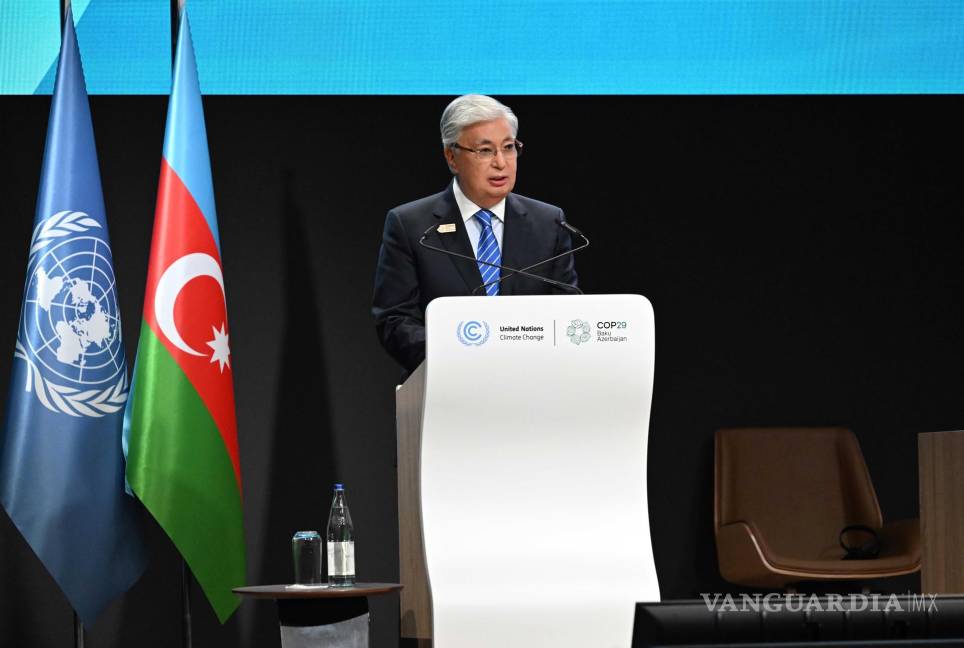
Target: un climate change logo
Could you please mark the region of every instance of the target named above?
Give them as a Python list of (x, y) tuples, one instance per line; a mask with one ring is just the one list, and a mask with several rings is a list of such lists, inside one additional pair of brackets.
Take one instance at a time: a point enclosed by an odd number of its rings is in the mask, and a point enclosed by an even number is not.
[(485, 343), (489, 337), (490, 332), (489, 325), (484, 321), (463, 321), (458, 324), (457, 331), (457, 335), (460, 342), (467, 346), (479, 346)]
[(49, 410), (77, 417), (98, 417), (120, 411), (127, 399), (126, 367), (111, 251), (104, 230), (98, 221), (79, 211), (61, 211), (49, 217), (36, 227), (31, 242), (24, 302), (15, 355), (29, 365), (25, 391), (34, 391), (39, 401)]

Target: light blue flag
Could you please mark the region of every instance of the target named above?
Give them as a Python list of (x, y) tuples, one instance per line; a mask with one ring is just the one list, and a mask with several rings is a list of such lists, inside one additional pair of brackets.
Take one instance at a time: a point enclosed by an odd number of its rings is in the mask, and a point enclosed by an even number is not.
[(90, 626), (110, 601), (128, 589), (141, 575), (147, 561), (139, 524), (138, 504), (124, 492), (124, 470), (121, 442), (122, 419), (128, 391), (127, 371), (116, 286), (89, 106), (72, 17), (68, 11), (52, 101), (33, 232), (30, 243), (23, 300), (4, 428), (0, 443), (0, 500), (9, 516), (65, 594), (83, 622)]

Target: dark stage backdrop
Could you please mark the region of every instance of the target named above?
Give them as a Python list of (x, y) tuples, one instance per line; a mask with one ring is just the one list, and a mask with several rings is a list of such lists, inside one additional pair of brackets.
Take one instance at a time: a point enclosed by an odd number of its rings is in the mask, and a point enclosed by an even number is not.
[[(594, 240), (576, 263), (586, 292), (641, 293), (653, 301), (657, 325), (657, 364), (650, 436), (649, 484), (653, 543), (664, 599), (729, 589), (718, 575), (712, 531), (712, 434), (717, 427), (741, 425), (847, 425), (857, 431), (887, 520), (917, 515), (916, 433), (964, 427), (962, 196), (960, 153), (964, 148), (961, 97), (509, 97), (526, 144), (517, 191), (564, 207), (570, 220)], [(345, 481), (356, 526), (359, 577), (365, 581), (397, 579), (394, 386), (400, 372), (378, 347), (369, 315), (372, 276), (385, 212), (396, 204), (441, 190), (449, 178), (439, 150), (437, 120), (449, 97), (207, 97), (205, 102), (226, 275), (238, 409), (250, 583), (287, 582), (291, 573), (289, 539), (294, 530), (324, 527), (332, 481)], [(97, 96), (91, 100), (130, 362), (141, 309), (167, 98)], [(50, 97), (2, 97), (0, 103), (2, 234), (0, 249), (0, 371), (0, 394), (7, 391)], [(71, 640), (71, 610), (5, 515), (0, 515), (0, 645), (65, 647)], [(91, 647), (179, 646), (178, 558), (163, 533), (149, 526), (154, 557), (146, 576), (90, 630)], [(249, 602), (221, 629), (197, 589), (193, 592), (196, 646), (276, 646), (275, 610), (269, 603)], [(377, 646), (396, 645), (397, 598), (375, 605)], [(493, 497), (512, 498), (493, 484)], [(880, 586), (906, 589), (907, 581)]]

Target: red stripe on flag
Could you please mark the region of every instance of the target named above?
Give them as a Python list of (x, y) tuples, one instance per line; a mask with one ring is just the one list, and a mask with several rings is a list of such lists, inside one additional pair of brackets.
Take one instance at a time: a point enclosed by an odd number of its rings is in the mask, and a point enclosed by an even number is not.
[[(221, 267), (221, 258), (211, 230), (194, 198), (166, 160), (162, 158), (161, 169), (143, 314), (144, 319), (183, 371), (200, 396), (216, 424), (233, 465), (240, 493), (241, 483), (231, 365), (220, 362), (210, 342), (217, 343), (218, 335), (214, 331), (229, 333), (225, 301), (219, 284), (211, 276), (198, 276), (184, 283), (170, 307), (173, 313), (173, 330), (167, 325), (171, 337), (180, 336), (181, 340), (173, 340), (166, 334), (155, 310), (155, 299), (159, 281), (171, 264), (189, 254), (207, 254)], [(201, 356), (183, 350), (183, 345)]]

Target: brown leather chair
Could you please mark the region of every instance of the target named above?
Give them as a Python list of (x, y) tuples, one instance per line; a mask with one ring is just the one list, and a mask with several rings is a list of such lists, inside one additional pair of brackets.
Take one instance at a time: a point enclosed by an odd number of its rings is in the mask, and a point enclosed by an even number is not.
[[(781, 588), (800, 581), (841, 580), (865, 580), (911, 573), (920, 570), (919, 520), (913, 519), (884, 524), (877, 497), (855, 435), (847, 428), (742, 428), (717, 430), (715, 441), (715, 501), (714, 520), (718, 559), (722, 576), (731, 583), (764, 588)], [(878, 559), (841, 560), (845, 553), (839, 543), (839, 532), (846, 526), (860, 523), (878, 531), (881, 549)]]

